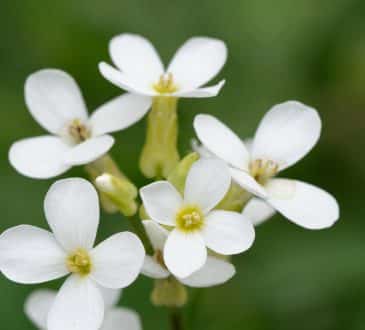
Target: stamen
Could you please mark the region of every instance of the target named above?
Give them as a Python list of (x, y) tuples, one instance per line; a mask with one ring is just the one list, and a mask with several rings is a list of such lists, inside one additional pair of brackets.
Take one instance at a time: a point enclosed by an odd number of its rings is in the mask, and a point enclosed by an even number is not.
[(204, 216), (199, 207), (190, 205), (187, 205), (180, 209), (176, 216), (176, 220), (177, 228), (181, 230), (186, 232), (190, 232), (199, 230), (203, 227), (204, 223)]
[(81, 248), (76, 250), (73, 254), (69, 255), (66, 261), (66, 265), (68, 269), (70, 272), (78, 274), (82, 276), (88, 275), (91, 271), (91, 266), (92, 266), (90, 257), (87, 251)]
[(75, 119), (71, 121), (71, 122), (68, 126), (67, 132), (73, 141), (73, 142), (77, 144), (82, 142), (86, 140), (91, 137), (91, 133), (88, 127), (79, 119)]
[(255, 178), (255, 180), (261, 184), (265, 184), (269, 179), (277, 174), (279, 166), (274, 161), (270, 160), (257, 159), (251, 163), (249, 167), (251, 176)]
[(176, 92), (178, 89), (173, 80), (173, 76), (172, 73), (167, 73), (161, 75), (158, 82), (154, 84), (153, 85), (154, 90), (159, 93), (162, 94), (168, 94)]

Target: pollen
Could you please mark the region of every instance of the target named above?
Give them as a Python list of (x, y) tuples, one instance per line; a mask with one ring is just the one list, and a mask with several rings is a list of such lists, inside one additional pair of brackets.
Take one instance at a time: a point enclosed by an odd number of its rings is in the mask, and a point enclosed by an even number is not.
[(82, 142), (86, 140), (91, 137), (91, 133), (89, 128), (79, 119), (73, 119), (69, 124), (67, 130), (67, 132), (69, 136), (73, 141), (73, 142), (77, 144)]
[(263, 184), (267, 183), (268, 180), (277, 174), (279, 166), (274, 162), (270, 160), (257, 159), (252, 162), (251, 163), (249, 168), (251, 176), (255, 178), (255, 179), (258, 183)]
[(66, 263), (68, 270), (72, 273), (79, 274), (80, 276), (84, 276), (88, 275), (91, 271), (92, 264), (91, 261), (90, 257), (87, 251), (83, 249), (77, 249), (74, 253), (70, 254), (67, 258)]
[(159, 80), (157, 83), (153, 84), (153, 89), (157, 92), (161, 94), (168, 94), (176, 92), (178, 89), (178, 88), (174, 82), (173, 77), (174, 76), (170, 73), (166, 73), (168, 74), (163, 74), (161, 75)]
[(203, 227), (204, 223), (204, 216), (202, 212), (199, 207), (190, 205), (188, 205), (180, 209), (176, 216), (176, 220), (177, 228), (185, 232), (191, 232), (200, 230)]

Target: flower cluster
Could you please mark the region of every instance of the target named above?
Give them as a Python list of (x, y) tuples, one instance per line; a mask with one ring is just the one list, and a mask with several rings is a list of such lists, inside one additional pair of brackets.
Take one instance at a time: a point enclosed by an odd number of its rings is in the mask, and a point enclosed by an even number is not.
[[(195, 117), (193, 125), (199, 141), (194, 140), (191, 153), (181, 159), (177, 147), (178, 130), (177, 111), (178, 99), (186, 97), (200, 98), (217, 96), (224, 84), (224, 80), (211, 87), (202, 87), (219, 73), (227, 58), (227, 48), (221, 40), (200, 37), (190, 39), (181, 46), (166, 69), (152, 44), (140, 35), (121, 34), (110, 41), (110, 55), (115, 67), (103, 62), (98, 66), (103, 77), (128, 92), (101, 106), (89, 117), (78, 85), (70, 75), (60, 70), (46, 69), (32, 74), (25, 83), (25, 100), (31, 115), (50, 135), (24, 139), (13, 144), (9, 152), (9, 161), (18, 172), (28, 177), (41, 179), (52, 178), (64, 173), (73, 166), (83, 165), (90, 181), (80, 178), (61, 179), (51, 186), (44, 200), (44, 211), (51, 232), (29, 225), (20, 225), (4, 231), (0, 236), (0, 272), (11, 281), (24, 284), (36, 284), (68, 276), (58, 292), (43, 289), (34, 291), (25, 301), (25, 312), (37, 328), (52, 330), (106, 330), (121, 329), (138, 330), (142, 328), (139, 318), (135, 312), (116, 306), (122, 289), (132, 284), (142, 274), (155, 280), (150, 300), (157, 306), (182, 307), (188, 299), (187, 287), (207, 287), (222, 284), (230, 280), (236, 273), (232, 257), (248, 250), (255, 241), (255, 227), (274, 215), (276, 211), (294, 223), (308, 229), (323, 229), (331, 226), (339, 219), (339, 208), (335, 198), (320, 188), (297, 180), (276, 178), (277, 174), (303, 158), (318, 141), (321, 129), (321, 120), (316, 110), (299, 102), (291, 101), (276, 105), (264, 116), (253, 138), (243, 140), (218, 119), (210, 115), (200, 114)], [(140, 168), (145, 177), (156, 180), (139, 189), (125, 175), (109, 154), (114, 142), (111, 133), (125, 129), (143, 118), (148, 111), (146, 139), (140, 158)], [(100, 204), (105, 212), (120, 212), (129, 222), (133, 232), (118, 232), (94, 247), (99, 223)]]

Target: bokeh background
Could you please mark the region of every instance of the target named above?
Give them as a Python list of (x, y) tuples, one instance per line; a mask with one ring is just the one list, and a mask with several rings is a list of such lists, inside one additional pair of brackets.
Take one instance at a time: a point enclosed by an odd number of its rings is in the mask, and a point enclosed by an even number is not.
[[(114, 0), (96, 1), (0, 0), (0, 232), (11, 226), (27, 223), (47, 228), (42, 208), (44, 195), (53, 180), (36, 181), (18, 175), (8, 164), (7, 153), (12, 142), (21, 138), (43, 134), (42, 129), (32, 120), (24, 104), (23, 87), (27, 75), (41, 68), (55, 67), (68, 71), (79, 82), (90, 110), (121, 92), (98, 74), (97, 63), (101, 60), (109, 60), (107, 49), (109, 38), (123, 32), (134, 32), (148, 37), (155, 45), (166, 63), (181, 43), (191, 36), (206, 35), (223, 39), (229, 47), (229, 59), (220, 77), (228, 79), (223, 91), (216, 99), (180, 100), (180, 151), (189, 152), (189, 139), (193, 136), (192, 119), (196, 113), (208, 112), (222, 119), (243, 137), (252, 135), (259, 120), (271, 105), (290, 99), (296, 99), (318, 108), (323, 120), (323, 132), (319, 145), (303, 160), (283, 175), (314, 183), (333, 193), (341, 204), (341, 219), (332, 229), (321, 231), (307, 231), (292, 224), (279, 216), (258, 228), (256, 243), (250, 251), (235, 258), (239, 273), (230, 283), (216, 288), (191, 291), (191, 300), (184, 315), (189, 329), (220, 330), (244, 329), (257, 330), (365, 330), (365, 208), (364, 204), (365, 164), (364, 142), (365, 116), (365, 2), (361, 0), (238, 0), (234, 1), (190, 0)], [(23, 313), (24, 298), (37, 286), (22, 286), (10, 282), (0, 275), (0, 328), (16, 330), (34, 329)], [(146, 184), (136, 165), (144, 137), (145, 120), (116, 135), (117, 143), (112, 150), (113, 155), (127, 175), (139, 185)], [(144, 329), (168, 330), (166, 310), (150, 306), (149, 296), (152, 285), (151, 280), (141, 277), (135, 285), (125, 290), (121, 304), (135, 309), (142, 315)], [(121, 216), (103, 215), (99, 239), (127, 227)], [(82, 167), (68, 172), (66, 176), (84, 176)], [(39, 286), (57, 288), (60, 281)]]

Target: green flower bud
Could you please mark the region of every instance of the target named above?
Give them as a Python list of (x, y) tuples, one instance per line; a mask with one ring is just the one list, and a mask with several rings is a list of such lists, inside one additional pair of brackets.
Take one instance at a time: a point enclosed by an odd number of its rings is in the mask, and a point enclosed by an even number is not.
[(165, 279), (159, 279), (155, 280), (153, 290), (151, 294), (151, 299), (152, 303), (156, 306), (173, 307), (182, 307), (187, 303), (188, 297), (187, 289), (178, 281), (173, 277), (171, 276)]
[(166, 178), (179, 161), (179, 154), (177, 148), (178, 127), (177, 114), (177, 98), (164, 96), (154, 98), (151, 111), (149, 112), (147, 125), (146, 140), (140, 158), (140, 168), (143, 174), (148, 178)]

